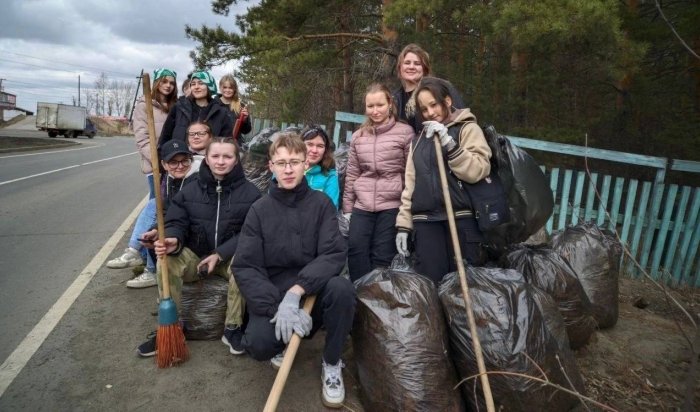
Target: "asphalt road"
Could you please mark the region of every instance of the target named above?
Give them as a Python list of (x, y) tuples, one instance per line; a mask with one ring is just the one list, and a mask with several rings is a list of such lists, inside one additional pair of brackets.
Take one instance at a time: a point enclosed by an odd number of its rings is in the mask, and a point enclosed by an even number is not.
[[(65, 290), (145, 195), (147, 190), (144, 177), (140, 172), (133, 139), (129, 137), (94, 138), (96, 139), (76, 139), (82, 144), (67, 148), (43, 150), (37, 152), (9, 153), (0, 155), (0, 314), (0, 362), (4, 361)], [(1, 129), (2, 135), (17, 137), (45, 137), (44, 133), (27, 130)]]

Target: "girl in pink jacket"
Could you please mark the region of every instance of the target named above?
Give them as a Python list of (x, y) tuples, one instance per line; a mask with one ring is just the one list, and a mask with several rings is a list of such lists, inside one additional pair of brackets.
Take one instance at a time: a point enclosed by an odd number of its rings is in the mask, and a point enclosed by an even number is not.
[(350, 221), (348, 245), (348, 264), (350, 277), (354, 281), (376, 268), (388, 266), (396, 253), (394, 239), (396, 235), (395, 223), (404, 183), (405, 166), (414, 132), (411, 126), (397, 121), (397, 111), (389, 89), (381, 84), (373, 84), (368, 88), (365, 98), (365, 104), (367, 120), (358, 131), (353, 134), (350, 146), (342, 205), (344, 216)]

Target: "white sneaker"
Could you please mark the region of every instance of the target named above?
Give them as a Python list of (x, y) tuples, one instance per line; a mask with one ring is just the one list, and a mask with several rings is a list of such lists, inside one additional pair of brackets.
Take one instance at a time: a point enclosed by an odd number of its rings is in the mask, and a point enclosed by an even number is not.
[(126, 286), (129, 288), (145, 288), (155, 286), (157, 285), (156, 274), (145, 269), (142, 274), (126, 282)]
[(342, 368), (345, 366), (341, 360), (335, 365), (330, 365), (323, 361), (322, 366), (322, 401), (324, 405), (330, 408), (342, 408), (345, 397), (345, 392), (342, 374)]
[(270, 362), (272, 367), (277, 370), (281, 367), (286, 350), (285, 348), (285, 350), (279, 353), (272, 358), (271, 358)]
[(143, 264), (143, 260), (139, 252), (135, 249), (129, 247), (125, 249), (124, 254), (118, 257), (107, 262), (106, 266), (109, 268), (124, 268), (137, 266)]

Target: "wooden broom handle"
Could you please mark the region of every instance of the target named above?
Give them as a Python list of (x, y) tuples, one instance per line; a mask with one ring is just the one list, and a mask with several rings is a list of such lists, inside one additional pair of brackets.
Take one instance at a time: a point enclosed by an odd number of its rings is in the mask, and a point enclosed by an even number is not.
[(478, 337), (468, 286), (466, 279), (466, 273), (462, 257), (451, 199), (449, 192), (441, 145), (438, 138), (434, 135), (432, 139), (434, 143), (445, 206), (449, 225), (450, 233), (460, 280), (461, 287), (471, 335), (473, 348), (476, 358), (483, 392), (488, 412), (495, 412), (495, 407), (488, 377), (486, 370), (479, 338)]
[[(264, 408), (263, 412), (275, 412), (277, 407), (283, 390), (301, 341), (301, 337), (295, 333), (294, 333), (287, 347), (282, 363), (278, 372)], [(306, 298), (303, 309), (306, 313), (310, 315), (312, 309), (316, 299), (316, 295), (311, 295)]]
[[(157, 230), (159, 239), (162, 243), (165, 237), (164, 232), (163, 202), (160, 186), (161, 179), (160, 172), (160, 166), (157, 147), (155, 125), (152, 101), (150, 81), (150, 74), (144, 73), (142, 77), (144, 99), (146, 106), (147, 122), (149, 138), (149, 143), (151, 155), (151, 163), (153, 174), (155, 198), (156, 202)], [(163, 291), (162, 298), (166, 299), (170, 297), (170, 291), (168, 270), (167, 263), (167, 256), (159, 258), (160, 262), (162, 278), (162, 287)]]

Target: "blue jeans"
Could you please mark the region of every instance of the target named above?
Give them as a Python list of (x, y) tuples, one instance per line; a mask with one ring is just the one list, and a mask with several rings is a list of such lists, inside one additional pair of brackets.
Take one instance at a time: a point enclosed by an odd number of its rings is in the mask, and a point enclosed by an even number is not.
[(129, 241), (129, 247), (133, 248), (141, 252), (142, 257), (146, 258), (146, 269), (154, 273), (156, 270), (156, 265), (151, 256), (138, 240), (141, 236), (144, 233), (151, 229), (154, 225), (156, 221), (156, 206), (155, 199), (150, 199), (144, 208), (140, 213), (137, 219)]
[(154, 177), (152, 173), (146, 175), (147, 179), (147, 183), (149, 188), (149, 199), (154, 199), (155, 197), (154, 181)]

